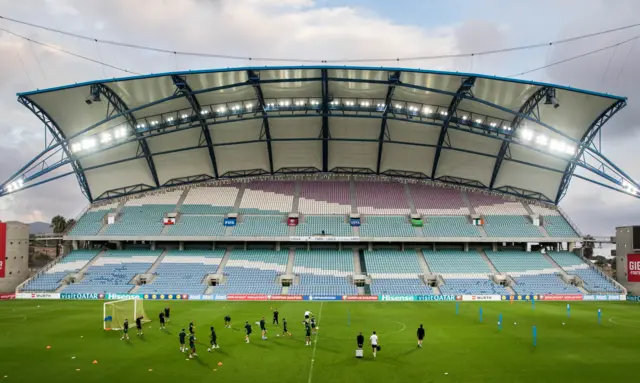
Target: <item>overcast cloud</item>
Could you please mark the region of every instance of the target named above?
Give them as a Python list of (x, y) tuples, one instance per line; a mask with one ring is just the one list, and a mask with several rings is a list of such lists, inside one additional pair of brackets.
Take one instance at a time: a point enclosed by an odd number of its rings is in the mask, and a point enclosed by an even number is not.
[[(363, 57), (400, 57), (480, 51), (554, 40), (635, 23), (640, 12), (640, 2), (635, 0), (476, 1), (296, 0), (94, 0), (0, 0), (0, 15), (103, 39), (188, 51), (214, 52), (228, 55), (325, 59)], [(42, 149), (45, 137), (40, 122), (16, 101), (16, 92), (108, 77), (119, 77), (127, 74), (54, 51), (0, 32), (0, 180), (4, 180)], [(603, 141), (604, 153), (635, 178), (640, 180), (640, 167), (635, 153), (640, 143), (639, 123), (640, 43), (629, 43), (592, 56), (526, 75), (520, 78), (556, 83), (627, 96), (630, 104), (606, 126)], [(0, 27), (40, 41), (141, 73), (253, 65), (275, 65), (267, 62), (178, 57), (109, 46), (19, 25), (0, 19)], [(506, 76), (557, 61), (626, 39), (640, 34), (640, 27), (630, 30), (559, 46), (485, 57), (400, 63), (406, 67), (467, 71)], [(640, 201), (575, 179), (561, 205), (584, 232), (599, 235), (613, 235), (615, 226), (640, 223)], [(0, 220), (47, 221), (56, 213), (74, 218), (86, 203), (73, 176), (0, 200)]]

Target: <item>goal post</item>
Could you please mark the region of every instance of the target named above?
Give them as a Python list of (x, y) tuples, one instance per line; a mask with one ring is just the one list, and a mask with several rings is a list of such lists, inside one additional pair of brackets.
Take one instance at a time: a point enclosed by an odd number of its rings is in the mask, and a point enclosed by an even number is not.
[(103, 330), (122, 330), (125, 319), (128, 319), (131, 327), (135, 324), (135, 319), (140, 316), (143, 316), (143, 322), (145, 323), (150, 322), (150, 318), (146, 314), (144, 307), (143, 300), (136, 298), (132, 298), (107, 302), (103, 303)]

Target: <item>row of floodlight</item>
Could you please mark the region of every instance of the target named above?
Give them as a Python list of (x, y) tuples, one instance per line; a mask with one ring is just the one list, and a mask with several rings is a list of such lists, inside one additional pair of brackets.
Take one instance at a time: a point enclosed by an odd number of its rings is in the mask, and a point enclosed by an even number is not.
[(24, 182), (23, 179), (19, 179), (17, 180), (12, 182), (5, 186), (5, 191), (8, 192), (12, 192), (16, 191), (20, 189), (24, 186)]
[(71, 152), (74, 154), (85, 151), (91, 150), (95, 148), (100, 144), (107, 145), (114, 141), (119, 141), (123, 140), (127, 138), (129, 134), (127, 127), (119, 127), (114, 129), (100, 133), (97, 137), (87, 137), (77, 142), (74, 142), (71, 146)]
[(525, 142), (530, 142), (534, 143), (539, 146), (547, 148), (551, 151), (563, 154), (571, 155), (571, 156), (576, 154), (576, 146), (565, 142), (561, 140), (557, 139), (550, 139), (546, 135), (535, 132), (527, 128), (519, 130), (519, 135), (521, 140)]
[(639, 190), (629, 182), (625, 180), (622, 181), (622, 186), (628, 193), (636, 195), (639, 193)]

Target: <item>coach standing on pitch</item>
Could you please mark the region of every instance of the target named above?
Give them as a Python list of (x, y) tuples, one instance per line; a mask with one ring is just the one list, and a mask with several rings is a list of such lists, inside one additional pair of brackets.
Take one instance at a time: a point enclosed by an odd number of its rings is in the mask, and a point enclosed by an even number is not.
[(358, 349), (362, 349), (364, 344), (364, 339), (365, 341), (363, 334), (362, 336), (362, 332), (361, 331), (357, 337), (357, 343)]
[(424, 329), (422, 324), (421, 323), (418, 329), (417, 329), (418, 347), (422, 349), (422, 345), (425, 334), (425, 329)]

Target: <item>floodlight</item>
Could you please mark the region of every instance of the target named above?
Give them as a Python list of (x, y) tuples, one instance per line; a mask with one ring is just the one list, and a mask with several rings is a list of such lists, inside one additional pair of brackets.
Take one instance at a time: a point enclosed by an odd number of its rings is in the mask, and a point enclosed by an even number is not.
[(512, 127), (508, 125), (503, 125), (503, 129), (507, 131), (511, 131), (512, 129)]
[(248, 103), (247, 105), (246, 103), (246, 108), (249, 109), (250, 109), (254, 106), (250, 103)]
[(490, 126), (495, 128), (497, 125), (497, 123), (493, 122), (492, 123), (491, 121)]
[(142, 129), (145, 128), (145, 124), (143, 123), (141, 123), (136, 126), (138, 129)]
[(575, 155), (576, 151), (576, 150), (575, 146), (570, 145), (566, 145), (565, 149), (565, 153), (571, 155)]
[(558, 108), (560, 106), (559, 102), (556, 98), (556, 93), (555, 89), (551, 88), (547, 90), (545, 96), (545, 105), (553, 105), (554, 108)]
[(209, 113), (209, 111), (207, 110), (201, 110), (200, 114), (201, 113), (203, 115), (205, 115)]
[(468, 116), (467, 115), (463, 115), (462, 118), (462, 120), (467, 120), (468, 118)]
[(440, 110), (440, 114), (444, 116), (448, 116), (446, 115), (448, 114), (447, 111), (443, 111), (445, 110), (441, 111)]
[(481, 124), (482, 122), (482, 120), (481, 119), (477, 119), (474, 121), (478, 124)]
[(522, 139), (526, 141), (530, 141), (532, 140), (534, 135), (532, 131), (527, 129), (524, 129), (520, 131)]
[(89, 149), (93, 148), (95, 145), (95, 139), (91, 138), (89, 138), (82, 141), (82, 149), (86, 150)]
[(290, 102), (289, 101), (285, 101), (284, 104), (284, 106), (289, 106), (290, 104)]
[(432, 110), (430, 108), (426, 107), (423, 109), (423, 113), (426, 114), (431, 114), (432, 112)]
[(82, 150), (82, 144), (78, 143), (73, 143), (71, 147), (73, 153), (74, 153), (78, 152)]
[(189, 116), (186, 114), (184, 114), (180, 117), (183, 119), (188, 119)]
[(167, 120), (168, 122), (172, 122), (174, 119), (173, 117), (168, 117)]
[(536, 139), (536, 143), (542, 146), (546, 146), (548, 143), (548, 139), (547, 137), (543, 135), (539, 135)]
[(111, 135), (108, 133), (103, 133), (101, 137), (101, 143), (107, 143), (111, 141), (112, 139)]

